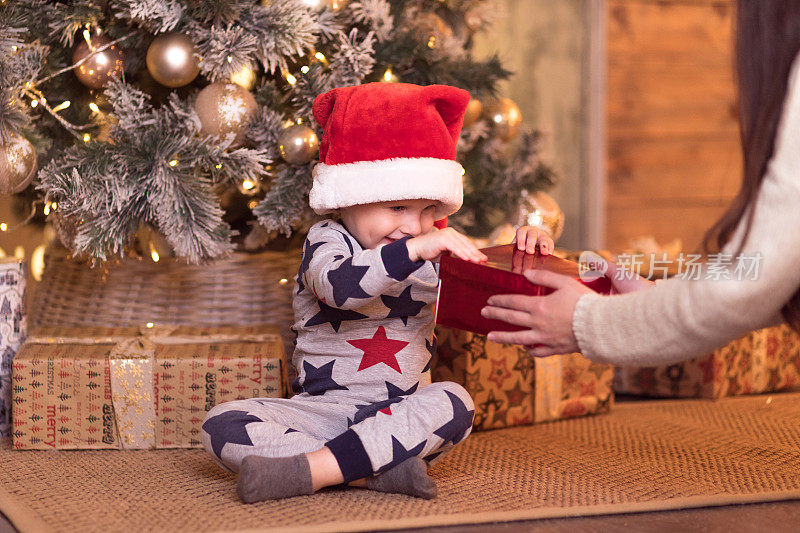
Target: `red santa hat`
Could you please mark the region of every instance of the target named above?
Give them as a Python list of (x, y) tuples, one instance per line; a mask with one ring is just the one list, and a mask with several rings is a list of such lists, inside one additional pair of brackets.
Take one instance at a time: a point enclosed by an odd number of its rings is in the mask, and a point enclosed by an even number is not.
[(445, 85), (420, 86), (400, 83), (371, 83), (365, 85), (337, 88), (318, 96), (313, 105), (313, 116), (323, 129), (319, 152), (320, 162), (313, 169), (313, 184), (309, 197), (310, 205), (317, 214), (325, 214), (347, 206), (378, 202), (414, 199), (440, 200), (441, 204), (435, 214), (437, 219), (454, 214), (463, 203), (462, 167), (456, 160), (456, 146), (462, 126), (465, 110), (470, 97), (468, 91)]

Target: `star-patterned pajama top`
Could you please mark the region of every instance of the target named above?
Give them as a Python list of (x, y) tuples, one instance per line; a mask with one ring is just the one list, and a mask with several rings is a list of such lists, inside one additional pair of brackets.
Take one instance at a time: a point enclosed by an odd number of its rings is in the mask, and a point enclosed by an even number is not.
[(438, 275), (431, 261), (410, 261), (405, 239), (371, 249), (364, 249), (342, 224), (332, 220), (325, 220), (314, 225), (310, 230), (304, 247), (301, 265), (296, 281), (294, 307), (296, 321), (293, 328), (298, 337), (292, 361), (299, 375), (294, 392), (368, 402), (374, 402), (409, 393), (430, 383), (429, 365), (435, 349), (434, 328), (434, 308), (438, 291)]
[(449, 382), (430, 383), (430, 362), (435, 349), (433, 312), (438, 290), (438, 275), (431, 261), (410, 261), (405, 239), (372, 249), (363, 249), (342, 224), (328, 219), (313, 226), (309, 232), (296, 282), (294, 304), (297, 339), (293, 362), (300, 374), (294, 385), (296, 395), (291, 398), (257, 398), (227, 402), (213, 407), (207, 414), (201, 435), (205, 447), (223, 468), (236, 472), (245, 456), (280, 457), (315, 451), (325, 445), (333, 453), (347, 482), (387, 470), (416, 455), (431, 464), (470, 434), (474, 413), (473, 401), (461, 385)]

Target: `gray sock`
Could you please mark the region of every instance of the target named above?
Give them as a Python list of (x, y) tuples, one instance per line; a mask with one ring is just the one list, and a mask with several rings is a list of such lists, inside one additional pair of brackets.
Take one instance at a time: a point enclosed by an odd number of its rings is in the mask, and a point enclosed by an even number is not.
[(270, 458), (252, 455), (244, 458), (241, 464), (237, 484), (237, 492), (241, 500), (246, 503), (252, 503), (257, 501), (278, 499), (301, 495), (313, 494), (311, 474), (309, 464), (305, 454), (295, 456), (279, 458)]
[(367, 489), (383, 492), (406, 494), (426, 499), (434, 499), (437, 494), (436, 484), (427, 472), (427, 464), (420, 457), (413, 457), (376, 476), (366, 478)]

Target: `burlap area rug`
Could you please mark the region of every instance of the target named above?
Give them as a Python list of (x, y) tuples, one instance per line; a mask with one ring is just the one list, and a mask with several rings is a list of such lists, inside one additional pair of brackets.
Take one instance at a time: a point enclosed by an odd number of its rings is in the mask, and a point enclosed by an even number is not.
[(709, 401), (703, 400), (620, 403), (607, 415), (474, 434), (432, 470), (441, 491), (438, 500), (424, 501), (397, 495), (385, 495), (357, 489), (328, 491), (312, 496), (252, 505), (240, 504), (236, 497), (233, 476), (222, 473), (202, 450), (25, 452), (10, 450), (8, 441), (0, 449), (0, 509), (20, 531), (213, 531), (282, 529), (320, 531), (385, 529), (669, 509), (800, 498), (800, 393)]

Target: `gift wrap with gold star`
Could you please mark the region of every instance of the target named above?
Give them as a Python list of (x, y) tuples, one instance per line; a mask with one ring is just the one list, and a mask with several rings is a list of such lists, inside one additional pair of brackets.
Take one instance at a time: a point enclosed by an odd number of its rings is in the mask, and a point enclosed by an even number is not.
[(614, 396), (612, 389), (614, 370), (612, 366), (593, 362), (577, 353), (538, 358), (528, 354), (524, 347), (490, 342), (485, 336), (442, 326), (436, 326), (437, 349), (431, 368), (434, 381), (452, 381), (463, 385), (474, 399), (475, 409), (474, 429), (478, 430), (508, 427), (608, 412), (612, 405)]
[(279, 331), (269, 326), (203, 327), (149, 325), (140, 327), (42, 327), (32, 331), (14, 360), (12, 377), (13, 445), (16, 449), (132, 449), (201, 447), (200, 425), (207, 412), (219, 403), (251, 397), (282, 397), (286, 391), (284, 351)]

